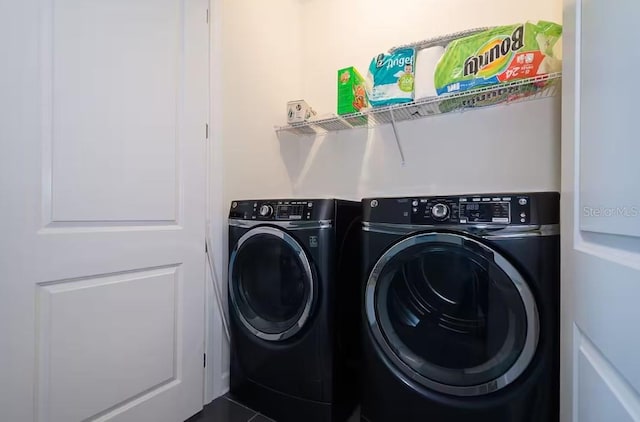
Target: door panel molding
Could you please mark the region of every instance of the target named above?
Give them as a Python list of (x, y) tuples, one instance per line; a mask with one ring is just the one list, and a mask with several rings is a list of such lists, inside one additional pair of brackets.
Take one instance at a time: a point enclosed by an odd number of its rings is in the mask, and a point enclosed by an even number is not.
[(37, 421), (87, 420), (122, 412), (122, 408), (137, 400), (147, 400), (180, 383), (181, 364), (179, 342), (182, 320), (181, 304), (182, 276), (179, 264), (160, 267), (47, 282), (38, 284), (36, 295), (38, 313), (37, 342), (38, 363), (36, 373), (36, 395)]
[[(64, 5), (67, 1), (40, 0), (42, 11), (40, 20), (42, 175), (42, 227), (73, 226), (79, 227), (94, 226), (110, 222), (121, 222), (124, 227), (136, 222), (140, 225), (179, 225), (181, 220), (181, 183), (180, 130), (184, 127), (185, 69), (185, 0), (162, 0), (164, 6), (150, 1), (124, 13), (119, 13), (130, 4), (124, 1), (94, 2), (87, 9)], [(137, 25), (143, 24), (145, 19), (156, 19), (175, 24), (159, 28), (149, 25), (150, 32), (140, 39), (144, 31), (136, 30), (131, 40), (125, 37)], [(119, 24), (122, 34), (105, 35)], [(103, 11), (101, 19), (95, 19), (96, 8)], [(164, 41), (162, 50), (153, 45)], [(158, 62), (164, 60), (169, 66), (158, 66)], [(91, 21), (96, 28), (85, 26)], [(166, 18), (172, 8), (171, 20)], [(71, 35), (74, 27), (79, 34)], [(129, 60), (117, 59), (129, 55)], [(104, 159), (98, 155), (107, 153)]]
[(131, 231), (183, 230), (183, 226), (174, 221), (108, 221), (76, 222), (64, 222), (59, 221), (55, 222), (51, 222), (42, 228), (38, 233), (41, 234), (89, 233), (108, 232)]
[(599, 259), (634, 269), (640, 270), (640, 253), (634, 250), (640, 248), (640, 243), (636, 242), (634, 238), (624, 238), (620, 236), (608, 235), (597, 233), (582, 233), (575, 246), (575, 250)]
[[(634, 187), (640, 177), (640, 167), (635, 164), (640, 150), (635, 139), (635, 96), (628, 91), (628, 81), (621, 75), (640, 65), (640, 60), (637, 55), (624, 53), (636, 49), (635, 37), (629, 36), (629, 29), (635, 27), (634, 13), (629, 13), (636, 4), (636, 0), (620, 0), (613, 9), (607, 1), (595, 0), (582, 0), (578, 2), (580, 27), (585, 29), (580, 32), (579, 54), (576, 59), (580, 75), (578, 82), (580, 119), (576, 121), (579, 131), (579, 165), (576, 177), (580, 189), (578, 221), (581, 230), (629, 236), (640, 237), (640, 191)], [(599, 51), (615, 55), (615, 50), (626, 56), (624, 61), (602, 61)], [(621, 77), (608, 79), (605, 83), (602, 79), (603, 72)], [(616, 25), (600, 25), (604, 16)]]
[[(577, 281), (574, 294), (575, 306), (573, 317), (576, 324), (580, 327), (583, 334), (588, 337), (617, 369), (625, 374), (630, 383), (640, 390), (640, 368), (637, 363), (638, 354), (635, 345), (636, 336), (630, 333), (636, 333), (630, 325), (639, 315), (637, 304), (634, 308), (629, 306), (630, 299), (625, 300), (629, 294), (635, 294), (638, 290), (636, 274), (638, 270), (615, 263), (603, 258), (576, 252), (574, 276)], [(614, 279), (611, 274), (616, 274)]]
[[(624, 377), (607, 359), (580, 329), (577, 325), (574, 331), (575, 335), (577, 371), (576, 380), (581, 387), (578, 391), (577, 404), (577, 420), (599, 422), (606, 419), (618, 422), (640, 420), (640, 396)], [(599, 396), (608, 396), (610, 406), (603, 408), (597, 405), (602, 400)]]

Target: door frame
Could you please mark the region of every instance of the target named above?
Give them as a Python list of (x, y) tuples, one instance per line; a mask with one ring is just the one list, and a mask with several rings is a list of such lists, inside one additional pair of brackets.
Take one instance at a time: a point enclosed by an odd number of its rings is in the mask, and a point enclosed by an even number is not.
[[(206, 307), (205, 334), (205, 349), (206, 363), (205, 368), (204, 405), (228, 392), (230, 371), (229, 364), (229, 342), (222, 318), (228, 321), (227, 294), (227, 275), (228, 239), (227, 220), (229, 205), (225, 202), (223, 146), (223, 133), (222, 129), (223, 119), (223, 84), (222, 1), (218, 0), (209, 0), (209, 15), (210, 86), (210, 112), (206, 153), (207, 188), (206, 193), (206, 233), (210, 248), (208, 252), (215, 268), (207, 268), (207, 274), (205, 298)], [(219, 309), (214, 287), (216, 283), (224, 309)]]

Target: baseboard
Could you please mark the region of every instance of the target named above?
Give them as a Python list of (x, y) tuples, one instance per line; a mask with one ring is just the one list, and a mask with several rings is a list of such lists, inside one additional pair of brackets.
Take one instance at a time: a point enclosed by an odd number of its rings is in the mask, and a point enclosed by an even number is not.
[(220, 384), (220, 391), (221, 391), (220, 395), (223, 395), (229, 392), (229, 385), (230, 375), (229, 371), (226, 371), (226, 372), (222, 374)]

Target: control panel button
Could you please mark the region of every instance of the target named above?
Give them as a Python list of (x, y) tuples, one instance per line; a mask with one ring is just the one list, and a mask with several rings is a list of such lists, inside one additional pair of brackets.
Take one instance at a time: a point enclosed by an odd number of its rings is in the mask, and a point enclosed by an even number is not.
[(374, 208), (378, 206), (378, 201), (374, 199), (374, 200), (371, 201), (370, 204), (371, 207)]
[(523, 206), (527, 204), (528, 202), (526, 198), (520, 198), (518, 202), (519, 202), (519, 204)]
[(238, 205), (238, 203), (234, 201), (233, 203), (232, 201), (232, 208), (236, 208)]
[(416, 207), (418, 206), (418, 202), (417, 200), (413, 200), (412, 205), (414, 206), (412, 207)]
[(446, 219), (449, 215), (450, 210), (448, 206), (444, 204), (440, 203), (438, 203), (432, 207), (431, 212), (434, 219), (438, 220), (442, 220)]
[(273, 212), (273, 207), (270, 205), (265, 204), (260, 207), (259, 212), (261, 216), (266, 217), (271, 216)]
[(526, 217), (526, 213), (522, 212), (520, 215), (520, 217), (525, 218)]
[(307, 206), (310, 208), (313, 207), (313, 203), (312, 202), (308, 202)]

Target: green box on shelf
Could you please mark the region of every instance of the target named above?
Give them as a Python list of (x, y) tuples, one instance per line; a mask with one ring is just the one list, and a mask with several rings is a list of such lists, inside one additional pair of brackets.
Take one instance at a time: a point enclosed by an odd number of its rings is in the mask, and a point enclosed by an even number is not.
[(365, 80), (354, 67), (343, 68), (338, 71), (337, 111), (338, 115), (348, 114), (357, 112), (368, 106), (366, 93)]

